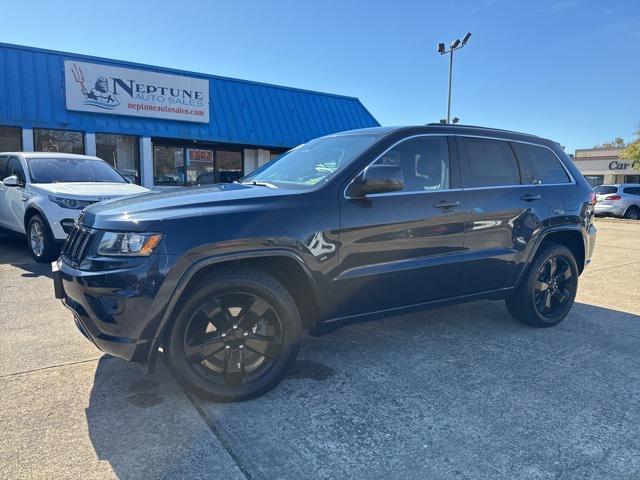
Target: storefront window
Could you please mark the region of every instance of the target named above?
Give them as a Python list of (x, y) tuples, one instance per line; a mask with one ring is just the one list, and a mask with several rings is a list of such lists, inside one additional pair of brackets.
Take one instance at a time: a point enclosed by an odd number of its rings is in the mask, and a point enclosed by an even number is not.
[(213, 150), (199, 149), (187, 149), (187, 185), (198, 185), (215, 183), (214, 162), (214, 154)]
[(22, 150), (22, 141), (21, 137), (22, 133), (21, 128), (17, 127), (8, 127), (0, 126), (0, 152), (14, 152)]
[(185, 179), (184, 157), (183, 153), (184, 149), (181, 147), (177, 147), (154, 145), (154, 184), (162, 186), (183, 186)]
[(604, 175), (585, 175), (584, 177), (592, 188), (593, 187), (600, 185), (604, 183)]
[(82, 132), (73, 131), (42, 129), (34, 129), (35, 150), (45, 152), (54, 152), (78, 154), (84, 154), (84, 137)]
[(240, 151), (232, 151), (216, 150), (216, 179), (217, 183), (231, 183), (239, 179), (243, 176), (242, 155)]
[(95, 136), (96, 140), (96, 155), (110, 164), (124, 176), (133, 183), (140, 184), (140, 171), (139, 142), (137, 137), (127, 135), (107, 134), (101, 134), (97, 133)]

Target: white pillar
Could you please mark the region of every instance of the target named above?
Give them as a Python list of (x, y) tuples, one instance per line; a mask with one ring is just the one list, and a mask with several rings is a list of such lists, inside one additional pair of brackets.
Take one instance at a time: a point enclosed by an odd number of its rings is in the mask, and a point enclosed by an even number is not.
[(95, 156), (96, 154), (96, 142), (95, 133), (85, 133), (85, 154), (88, 155)]
[(140, 137), (140, 156), (141, 178), (142, 186), (152, 189), (154, 187), (153, 174), (153, 154), (151, 138), (149, 137)]
[(34, 151), (34, 138), (32, 129), (22, 128), (22, 149), (26, 152), (30, 152)]
[(258, 150), (254, 149), (244, 149), (244, 175), (248, 175), (250, 173), (258, 167)]
[(259, 149), (258, 152), (258, 166), (261, 166), (270, 161), (271, 157), (270, 155), (270, 151), (268, 150)]

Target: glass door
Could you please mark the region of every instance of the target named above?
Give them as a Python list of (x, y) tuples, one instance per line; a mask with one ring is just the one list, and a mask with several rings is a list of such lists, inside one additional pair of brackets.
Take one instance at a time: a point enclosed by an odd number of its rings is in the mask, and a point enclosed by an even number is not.
[(238, 180), (243, 176), (242, 153), (241, 151), (224, 150), (216, 150), (216, 179), (217, 183), (231, 183)]
[(187, 174), (186, 179), (186, 185), (189, 186), (209, 184), (216, 183), (215, 178), (214, 155), (213, 150), (207, 149), (186, 148), (186, 170)]

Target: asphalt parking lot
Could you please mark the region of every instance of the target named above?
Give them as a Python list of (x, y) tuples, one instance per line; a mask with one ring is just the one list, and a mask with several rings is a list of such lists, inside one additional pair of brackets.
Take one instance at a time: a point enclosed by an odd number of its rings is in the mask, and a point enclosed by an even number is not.
[(0, 236), (0, 478), (180, 478), (189, 477), (242, 479), (389, 478), (416, 479), (455, 478), (560, 478), (564, 479), (613, 478), (640, 478), (640, 222), (597, 220), (599, 235), (592, 266), (581, 276), (577, 303), (568, 318), (555, 329), (526, 328), (510, 318), (502, 302), (481, 302), (346, 327), (325, 337), (306, 339), (294, 371), (281, 384), (262, 398), (238, 404), (216, 404), (193, 398), (183, 393), (163, 367), (149, 377), (134, 365), (102, 355), (76, 331), (71, 315), (54, 297), (47, 267), (32, 263), (21, 241)]

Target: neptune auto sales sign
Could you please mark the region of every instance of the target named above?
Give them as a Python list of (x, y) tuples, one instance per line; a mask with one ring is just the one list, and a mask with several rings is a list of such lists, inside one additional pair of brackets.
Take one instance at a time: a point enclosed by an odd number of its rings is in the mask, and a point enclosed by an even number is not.
[(65, 78), (66, 108), (77, 111), (167, 119), (205, 123), (209, 123), (209, 81), (202, 79), (106, 65), (64, 60)]

